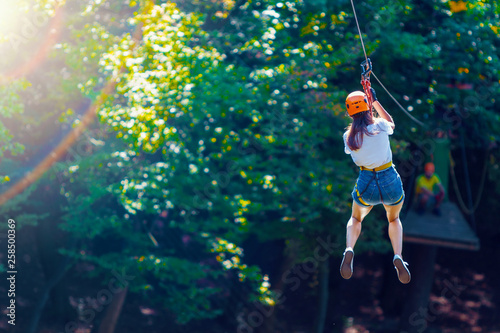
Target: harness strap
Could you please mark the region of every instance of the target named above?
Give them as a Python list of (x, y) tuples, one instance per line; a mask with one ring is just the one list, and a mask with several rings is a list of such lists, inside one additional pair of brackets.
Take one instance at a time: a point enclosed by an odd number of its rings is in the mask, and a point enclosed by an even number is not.
[(363, 87), (364, 91), (367, 96), (369, 109), (370, 113), (374, 112), (372, 111), (373, 97), (371, 93), (371, 88), (370, 75), (372, 71), (372, 64), (370, 58), (366, 58), (366, 61), (365, 61), (361, 63), (362, 71), (361, 78), (361, 82), (360, 82)]
[(377, 167), (373, 169), (369, 169), (365, 167), (361, 166), (360, 169), (363, 170), (367, 171), (371, 171), (374, 173), (373, 174), (371, 178), (367, 184), (365, 188), (361, 193), (356, 189), (356, 192), (358, 197), (361, 201), (361, 196), (365, 193), (372, 181), (375, 179), (376, 183), (382, 203), (384, 203), (382, 193), (380, 186), (376, 177), (376, 173), (387, 169), (392, 166), (392, 161), (389, 162), (381, 166)]
[(384, 202), (382, 194), (379, 183), (378, 184), (378, 180), (376, 176), (374, 175), (376, 175), (376, 171), (374, 169), (373, 172), (376, 183), (379, 193), (380, 197), (380, 199), (384, 205)]
[[(372, 177), (367, 184), (364, 190), (360, 193), (357, 191), (358, 197), (359, 198), (363, 195), (368, 188), (371, 183), (375, 177), (376, 175), (376, 173), (374, 172)], [(378, 185), (378, 182), (377, 183)]]
[(363, 166), (360, 166), (361, 171), (362, 170), (369, 171), (376, 171), (376, 172), (385, 170), (392, 166), (392, 161), (389, 162), (373, 169), (370, 169)]

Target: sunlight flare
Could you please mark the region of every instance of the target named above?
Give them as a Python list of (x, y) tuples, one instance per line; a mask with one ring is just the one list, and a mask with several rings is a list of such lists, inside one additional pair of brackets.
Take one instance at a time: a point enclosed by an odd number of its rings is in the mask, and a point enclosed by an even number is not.
[(27, 9), (26, 5), (24, 1), (20, 1), (0, 0), (0, 35), (5, 36), (19, 29), (19, 27), (23, 13), (25, 13)]

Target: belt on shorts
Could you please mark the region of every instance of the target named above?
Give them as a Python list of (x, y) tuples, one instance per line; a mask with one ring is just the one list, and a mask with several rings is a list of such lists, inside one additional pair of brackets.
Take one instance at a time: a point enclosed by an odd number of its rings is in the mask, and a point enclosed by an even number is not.
[(371, 171), (376, 172), (385, 170), (391, 167), (392, 165), (392, 161), (391, 161), (387, 163), (378, 167), (371, 169), (367, 168), (363, 166), (360, 166), (360, 170), (369, 171)]

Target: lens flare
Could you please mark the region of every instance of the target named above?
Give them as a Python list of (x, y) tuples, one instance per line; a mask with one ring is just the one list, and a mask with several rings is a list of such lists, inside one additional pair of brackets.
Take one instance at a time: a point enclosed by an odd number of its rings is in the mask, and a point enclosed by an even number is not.
[(20, 1), (0, 0), (0, 35), (3, 39), (10, 34), (14, 32), (20, 28), (21, 21), (22, 15), (27, 12), (28, 7), (24, 1)]
[(47, 11), (33, 8), (20, 2), (4, 0), (0, 0), (0, 55), (4, 55), (0, 61), (0, 75), (8, 79), (14, 79), (27, 75), (32, 72), (41, 65), (56, 42), (62, 30), (62, 7), (56, 8), (53, 13), (49, 15)]

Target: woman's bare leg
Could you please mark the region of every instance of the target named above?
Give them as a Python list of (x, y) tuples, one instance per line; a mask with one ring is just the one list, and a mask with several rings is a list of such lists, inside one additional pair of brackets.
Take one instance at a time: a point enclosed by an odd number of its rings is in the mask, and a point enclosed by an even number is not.
[(394, 253), (393, 263), (396, 269), (398, 277), (401, 283), (405, 284), (409, 283), (411, 279), (411, 275), (409, 269), (408, 271), (407, 263), (403, 261), (402, 256), (402, 250), (403, 230), (401, 222), (399, 218), (399, 214), (402, 208), (403, 202), (402, 201), (399, 205), (393, 206), (384, 205), (387, 214), (387, 218), (389, 222), (389, 238), (390, 238)]
[(347, 224), (346, 231), (346, 248), (351, 248), (353, 249), (360, 235), (361, 231), (361, 224), (364, 218), (366, 217), (373, 207), (374, 206), (365, 207), (360, 205), (353, 201), (351, 218), (349, 220)]
[(353, 249), (360, 235), (361, 231), (361, 224), (364, 218), (369, 213), (373, 206), (365, 207), (360, 205), (353, 201), (352, 212), (351, 217), (348, 222), (346, 228), (346, 247), (340, 269), (340, 275), (345, 279), (350, 279), (352, 275), (353, 271), (353, 261), (354, 253)]
[(388, 231), (393, 250), (395, 255), (402, 256), (402, 248), (403, 230), (401, 222), (399, 218), (399, 214), (403, 205), (403, 201), (401, 203), (395, 206), (384, 205), (389, 223)]

